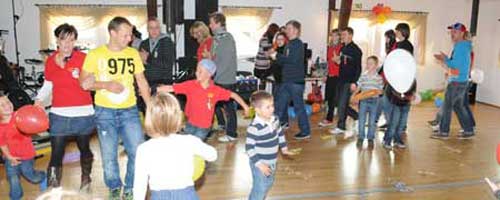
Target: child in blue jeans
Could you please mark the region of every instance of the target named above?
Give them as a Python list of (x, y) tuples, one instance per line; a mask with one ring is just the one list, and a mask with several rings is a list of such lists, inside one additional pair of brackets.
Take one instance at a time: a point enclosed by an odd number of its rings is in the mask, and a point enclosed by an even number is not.
[[(361, 146), (365, 138), (367, 137), (369, 145), (373, 147), (376, 128), (377, 113), (377, 109), (379, 105), (379, 95), (363, 99), (359, 101), (359, 112), (358, 135), (357, 146)], [(383, 88), (383, 80), (381, 76), (377, 73), (378, 63), (378, 58), (375, 56), (371, 56), (367, 58), (367, 64), (364, 72), (358, 80), (357, 84), (356, 93), (360, 91), (363, 92), (371, 90), (377, 90), (381, 91)], [(365, 128), (365, 123), (368, 119), (368, 132), (366, 137)]]
[(40, 191), (45, 191), (47, 188), (46, 172), (34, 170), (34, 164), (35, 150), (29, 135), (22, 134), (16, 127), (13, 106), (6, 96), (0, 96), (0, 148), (4, 157), (6, 174), (10, 187), (9, 196), (11, 200), (18, 200), (23, 198), (23, 191), (20, 180), (21, 176), (25, 177), (31, 183), (39, 184)]
[(252, 189), (248, 200), (262, 200), (266, 198), (267, 193), (272, 186), (274, 181), (276, 169), (277, 156), (280, 148), (284, 155), (295, 155), (288, 150), (283, 130), (280, 125), (279, 119), (274, 114), (274, 103), (272, 95), (264, 91), (258, 91), (251, 95), (250, 101), (255, 110), (256, 115), (255, 117), (247, 129), (246, 152), (249, 157), (253, 181)]

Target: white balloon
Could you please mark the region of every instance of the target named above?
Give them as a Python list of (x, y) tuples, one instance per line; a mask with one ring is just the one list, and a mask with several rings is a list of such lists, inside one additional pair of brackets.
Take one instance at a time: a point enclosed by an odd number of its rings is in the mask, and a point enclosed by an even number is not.
[(480, 69), (474, 68), (471, 72), (471, 80), (476, 83), (479, 84), (481, 84), (483, 82), (484, 78), (484, 72)]
[(384, 74), (386, 78), (389, 83), (396, 91), (400, 93), (404, 93), (408, 91), (412, 85), (416, 75), (416, 62), (414, 57), (408, 51), (401, 49), (397, 49), (390, 52), (384, 62)]

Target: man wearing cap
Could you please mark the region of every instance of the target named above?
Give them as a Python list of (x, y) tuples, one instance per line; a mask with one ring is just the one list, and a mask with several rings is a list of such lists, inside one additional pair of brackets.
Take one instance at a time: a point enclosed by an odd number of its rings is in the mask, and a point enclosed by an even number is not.
[(451, 116), (452, 108), (455, 112), (464, 131), (459, 137), (459, 139), (469, 139), (474, 136), (473, 125), (471, 117), (464, 106), (465, 97), (468, 87), (468, 78), (470, 69), (472, 45), (470, 41), (466, 40), (467, 29), (462, 23), (456, 23), (448, 27), (454, 45), (451, 57), (449, 57), (442, 52), (433, 56), (438, 60), (443, 63), (444, 68), (448, 71), (449, 75), (447, 89), (446, 87), (445, 100), (443, 106), (443, 114), (440, 122), (439, 131), (431, 136), (431, 138), (438, 139), (447, 139), (449, 136)]
[(226, 101), (233, 99), (241, 105), (245, 111), (245, 115), (248, 115), (249, 107), (240, 96), (235, 93), (215, 85), (211, 78), (215, 74), (216, 66), (214, 62), (208, 59), (203, 59), (198, 64), (196, 71), (196, 80), (191, 80), (169, 86), (161, 86), (157, 88), (157, 92), (173, 92), (176, 94), (181, 94), (185, 95), (187, 100), (185, 110), (187, 120), (184, 132), (191, 134), (203, 140), (205, 140), (211, 128), (216, 103), (219, 101)]

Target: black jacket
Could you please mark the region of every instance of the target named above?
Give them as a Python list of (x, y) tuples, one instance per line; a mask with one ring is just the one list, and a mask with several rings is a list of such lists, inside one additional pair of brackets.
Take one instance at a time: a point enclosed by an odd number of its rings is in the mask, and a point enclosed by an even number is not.
[(305, 83), (305, 71), (304, 58), (305, 56), (304, 51), (304, 46), (302, 41), (299, 38), (288, 41), (290, 42), (285, 46), (285, 49), (283, 53), (278, 53), (276, 57), (276, 62), (282, 66), (282, 82), (302, 83), (301, 84)]
[(340, 64), (339, 79), (340, 83), (356, 83), (360, 77), (361, 71), (362, 50), (353, 42), (343, 46), (341, 50), (340, 57)]
[(149, 54), (147, 61), (144, 63), (145, 69), (145, 76), (149, 83), (159, 83), (170, 84), (173, 79), (173, 70), (175, 62), (175, 53), (176, 49), (174, 44), (170, 37), (164, 37), (158, 40), (158, 44), (154, 47), (150, 49), (150, 44), (149, 39), (143, 40), (139, 48), (148, 52)]

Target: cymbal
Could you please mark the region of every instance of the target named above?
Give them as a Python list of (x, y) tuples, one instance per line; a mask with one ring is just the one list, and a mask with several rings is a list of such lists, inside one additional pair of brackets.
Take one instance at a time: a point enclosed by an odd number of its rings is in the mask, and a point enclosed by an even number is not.
[(36, 59), (26, 59), (24, 60), (26, 64), (37, 65), (39, 65), (44, 64), (42, 60)]

